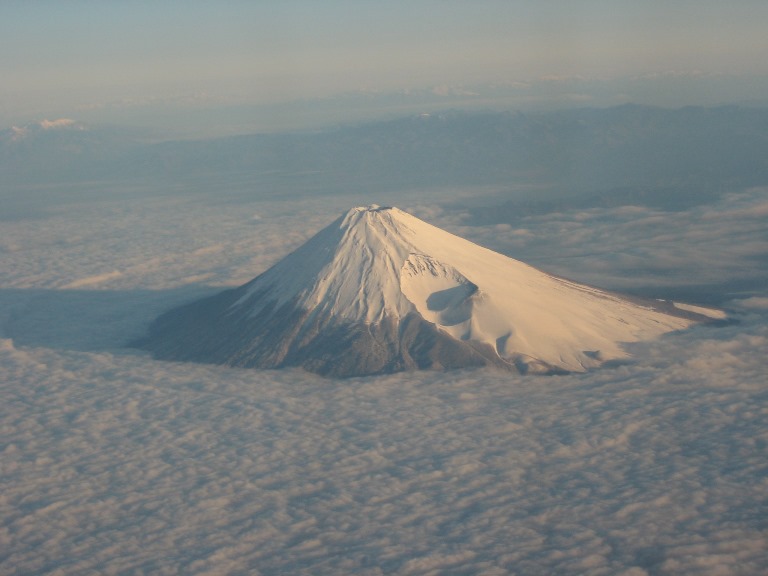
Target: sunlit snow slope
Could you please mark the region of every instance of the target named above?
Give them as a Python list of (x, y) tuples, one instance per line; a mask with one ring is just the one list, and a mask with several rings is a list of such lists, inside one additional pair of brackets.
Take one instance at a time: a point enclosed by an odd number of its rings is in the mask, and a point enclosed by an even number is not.
[(670, 331), (683, 329), (706, 316), (667, 304), (639, 303), (602, 291), (558, 278), (441, 230), (403, 211), (375, 206), (354, 208), (253, 281), (241, 287), (166, 313), (153, 324), (148, 339), (141, 344), (162, 358), (265, 367), (297, 366), (337, 377), (413, 369), (493, 365), (528, 372), (581, 371), (627, 355), (622, 344), (653, 338)]

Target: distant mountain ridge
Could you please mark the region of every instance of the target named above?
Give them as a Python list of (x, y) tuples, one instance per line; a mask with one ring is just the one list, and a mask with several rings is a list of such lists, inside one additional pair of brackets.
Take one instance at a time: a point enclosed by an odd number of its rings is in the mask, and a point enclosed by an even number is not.
[(580, 109), (540, 113), (484, 112), (446, 112), (328, 129), (306, 133), (260, 134), (195, 141), (148, 142), (131, 133), (93, 128), (89, 130), (62, 129), (40, 131), (36, 138), (18, 139), (12, 130), (0, 131), (0, 174), (6, 182), (29, 182), (103, 177), (185, 180), (232, 176), (267, 178), (264, 188), (282, 186), (281, 193), (312, 194), (369, 189), (372, 193), (413, 187), (529, 184), (548, 187), (568, 195), (589, 194), (609, 198), (616, 192), (641, 201), (661, 202), (673, 194), (677, 203), (695, 203), (698, 195), (715, 194), (719, 189), (768, 184), (768, 109), (734, 107), (667, 109), (630, 105), (601, 109)]
[(153, 323), (146, 338), (134, 344), (162, 359), (203, 362), (243, 367), (276, 368), (295, 366), (327, 376), (346, 377), (411, 370), (491, 366), (520, 372), (551, 373), (588, 370), (608, 361), (628, 356), (622, 344), (653, 338), (667, 332), (684, 329), (696, 321), (708, 320), (705, 315), (658, 302), (639, 303), (601, 290), (557, 278), (441, 230), (401, 210), (373, 205), (352, 209), (258, 277), (245, 285), (167, 312)]

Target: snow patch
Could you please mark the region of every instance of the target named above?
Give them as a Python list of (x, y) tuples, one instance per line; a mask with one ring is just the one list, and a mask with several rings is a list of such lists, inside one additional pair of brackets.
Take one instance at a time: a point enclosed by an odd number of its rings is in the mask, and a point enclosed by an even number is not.
[(698, 306), (675, 302), (672, 304), (677, 308), (686, 311), (695, 313), (714, 319), (722, 320), (727, 318), (727, 314), (720, 310), (712, 309)]
[(466, 340), (470, 338), (473, 312), (473, 298), (478, 292), (478, 287), (453, 268), (423, 254), (413, 254), (408, 257), (400, 272), (401, 286), (402, 293), (415, 307), (422, 317), (458, 339)]

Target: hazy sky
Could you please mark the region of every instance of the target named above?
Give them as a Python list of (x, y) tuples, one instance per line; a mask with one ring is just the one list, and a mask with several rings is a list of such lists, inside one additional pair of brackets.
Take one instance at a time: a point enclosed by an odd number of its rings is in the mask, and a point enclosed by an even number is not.
[[(117, 120), (119, 110), (144, 106), (207, 107), (254, 105), (329, 97), (352, 92), (448, 91), (452, 88), (506, 83), (519, 90), (529, 90), (534, 83), (544, 81), (614, 82), (644, 79), (659, 91), (658, 78), (727, 78), (728, 90), (716, 98), (739, 101), (757, 97), (755, 87), (768, 76), (768, 43), (765, 32), (768, 4), (762, 0), (722, 1), (708, 0), (665, 2), (654, 0), (513, 1), (305, 1), (215, 2), (9, 1), (0, 3), (0, 123), (5, 126), (58, 115), (80, 117), (94, 110), (110, 109)], [(624, 94), (626, 85), (610, 84), (614, 99), (653, 100), (648, 91)], [(676, 96), (682, 105), (691, 93)], [(527, 99), (539, 98), (540, 90)]]

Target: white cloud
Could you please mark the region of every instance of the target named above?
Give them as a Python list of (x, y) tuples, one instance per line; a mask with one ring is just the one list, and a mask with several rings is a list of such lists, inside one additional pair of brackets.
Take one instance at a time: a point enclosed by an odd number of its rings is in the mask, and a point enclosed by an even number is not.
[(733, 305), (741, 308), (763, 310), (768, 310), (768, 297), (752, 297), (744, 299), (738, 300), (732, 303)]
[[(119, 346), (138, 333), (158, 310), (212, 288), (184, 285), (185, 279), (203, 274), (216, 286), (247, 280), (336, 215), (335, 205), (311, 202), (211, 206), (193, 198), (144, 199), (64, 206), (47, 219), (2, 226), (0, 243), (18, 248), (0, 254), (0, 424), (2, 428), (0, 545), (2, 573), (212, 573), (412, 574), (449, 573), (676, 574), (761, 573), (768, 564), (764, 519), (767, 379), (768, 320), (764, 294), (732, 302), (729, 309), (739, 322), (717, 328), (703, 327), (633, 347), (634, 361), (588, 374), (546, 378), (517, 376), (491, 371), (425, 372), (334, 382), (298, 371), (263, 371), (158, 362)], [(558, 229), (563, 251), (584, 251), (597, 237), (621, 232), (617, 246), (632, 246), (648, 255), (667, 251), (667, 242), (696, 257), (702, 223), (692, 219), (666, 232), (672, 240), (659, 240), (645, 222), (636, 227), (604, 224), (588, 213), (588, 231), (565, 215), (528, 221), (529, 236), (494, 228), (488, 238), (533, 242)], [(64, 290), (66, 283), (118, 270), (123, 273), (82, 289)], [(734, 250), (739, 227), (736, 221), (711, 227)], [(670, 222), (664, 214), (644, 214), (657, 222)], [(425, 204), (419, 211), (449, 218)], [(756, 221), (744, 218), (741, 226), (755, 231)]]
[(266, 573), (357, 573), (366, 570), (408, 574), (494, 571), (617, 573), (634, 568), (660, 574), (711, 573), (736, 565), (755, 573), (768, 559), (756, 503), (764, 489), (760, 445), (768, 440), (759, 411), (765, 407), (765, 322), (745, 326), (703, 330), (649, 345), (640, 362), (587, 375), (556, 378), (523, 378), (487, 371), (413, 374), (335, 382), (294, 371), (265, 372), (157, 362), (136, 356), (0, 347), (5, 399), (1, 414), (8, 444), (3, 454), (6, 548), (13, 551), (3, 568), (7, 573), (40, 571), (69, 559), (69, 573), (137, 567), (154, 572), (176, 569), (189, 573), (259, 571)]
[(70, 127), (76, 124), (75, 120), (67, 118), (62, 118), (54, 120), (49, 120), (45, 119), (39, 122), (39, 126), (44, 129), (56, 129), (61, 128)]
[[(768, 271), (759, 263), (768, 261), (768, 230), (764, 213), (768, 188), (755, 188), (726, 196), (719, 202), (692, 208), (686, 211), (668, 212), (643, 207), (595, 208), (571, 212), (551, 213), (520, 218), (506, 231), (496, 226), (462, 226), (457, 220), (441, 219), (442, 223), (457, 233), (484, 245), (557, 274), (595, 285), (617, 289), (629, 289), (639, 286), (658, 286), (660, 298), (666, 287), (748, 283), (751, 287), (768, 284)], [(517, 229), (526, 230), (526, 234), (516, 233)]]
[(26, 127), (20, 127), (12, 126), (11, 129), (12, 134), (11, 139), (13, 141), (19, 141), (27, 136), (28, 130)]

